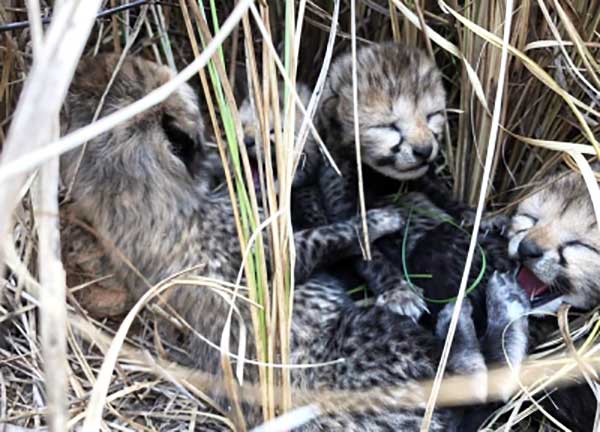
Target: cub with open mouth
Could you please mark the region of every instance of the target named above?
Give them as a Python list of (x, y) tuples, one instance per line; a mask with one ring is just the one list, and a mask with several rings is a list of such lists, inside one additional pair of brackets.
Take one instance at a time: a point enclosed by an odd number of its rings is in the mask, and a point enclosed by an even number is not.
[(581, 176), (575, 173), (557, 175), (548, 181), (548, 186), (529, 197), (521, 203), (512, 219), (509, 233), (509, 255), (523, 262), (523, 268), (519, 277), (521, 284), (531, 297), (535, 304), (543, 304), (562, 296), (561, 300), (553, 302), (557, 307), (562, 301), (581, 309), (590, 309), (600, 303), (600, 276), (598, 263), (600, 258), (600, 235), (592, 203), (586, 186)]
[[(554, 313), (563, 302), (584, 310), (592, 309), (600, 304), (600, 234), (591, 198), (582, 176), (577, 173), (563, 173), (554, 176), (546, 181), (547, 186), (530, 196), (520, 204), (512, 218), (508, 234), (509, 242), (509, 255), (520, 260), (523, 265), (519, 275), (519, 282), (530, 297), (536, 309)], [(596, 398), (589, 385), (584, 383), (552, 392), (541, 404), (548, 413), (572, 430), (593, 431), (596, 406)], [(556, 318), (531, 320), (532, 338), (543, 343), (553, 338), (549, 334), (556, 329)], [(580, 339), (574, 342), (579, 345)]]

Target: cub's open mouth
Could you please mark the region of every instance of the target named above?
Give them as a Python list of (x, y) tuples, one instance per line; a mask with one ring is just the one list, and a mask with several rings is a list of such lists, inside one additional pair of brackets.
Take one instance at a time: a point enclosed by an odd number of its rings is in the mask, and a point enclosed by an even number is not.
[(517, 279), (520, 285), (527, 294), (530, 300), (532, 309), (545, 304), (555, 299), (561, 295), (559, 292), (552, 292), (549, 286), (538, 278), (531, 270), (524, 266), (522, 266), (518, 274)]
[[(261, 182), (260, 173), (261, 167), (259, 167), (259, 162), (256, 155), (252, 153), (249, 153), (248, 156), (249, 163), (253, 179), (254, 188), (257, 195), (260, 195), (261, 189)], [(275, 190), (277, 191), (278, 187), (278, 182), (276, 166), (276, 162), (274, 160), (272, 163), (273, 169)], [(263, 174), (264, 176), (264, 169)]]
[(248, 157), (252, 175), (253, 179), (254, 188), (256, 193), (260, 193), (260, 175), (259, 170), (258, 161), (255, 155), (253, 155), (249, 154)]
[(429, 167), (429, 164), (427, 163), (420, 163), (420, 164), (413, 166), (409, 168), (402, 169), (398, 169), (399, 172), (404, 173), (409, 173), (418, 171)]

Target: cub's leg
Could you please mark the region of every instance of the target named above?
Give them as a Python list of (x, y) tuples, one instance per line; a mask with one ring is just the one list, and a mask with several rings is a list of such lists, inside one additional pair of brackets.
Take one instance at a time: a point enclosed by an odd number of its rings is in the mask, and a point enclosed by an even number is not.
[[(465, 297), (461, 309), (458, 323), (451, 349), (448, 365), (448, 370), (456, 374), (465, 375), (476, 375), (484, 381), (477, 380), (478, 382), (474, 389), (476, 394), (484, 400), (487, 392), (486, 377), (487, 369), (475, 328), (472, 318), (472, 306), (469, 299)], [(451, 303), (443, 308), (439, 315), (436, 327), (436, 335), (442, 342), (446, 339), (455, 304)]]
[(483, 342), (484, 349), (488, 363), (504, 363), (508, 361), (513, 365), (517, 366), (522, 363), (527, 353), (528, 327), (527, 314), (530, 308), (526, 294), (512, 274), (495, 272), (488, 283), (486, 294), (486, 303), (488, 314), (487, 330)]
[[(530, 309), (529, 301), (524, 290), (519, 285), (514, 274), (495, 272), (489, 280), (486, 293), (486, 304), (488, 316), (487, 329), (482, 341), (483, 350), (488, 364), (501, 365), (509, 363), (512, 369), (518, 372), (521, 364), (527, 355), (529, 330), (527, 313)], [(504, 398), (507, 399), (515, 388), (516, 383), (508, 382), (504, 392)]]
[[(353, 264), (359, 274), (367, 283), (370, 289), (381, 297), (376, 301), (386, 304), (401, 315), (405, 315), (417, 320), (426, 309), (422, 296), (421, 290), (407, 285), (399, 263), (393, 263), (383, 254), (375, 242), (371, 250), (371, 260), (365, 260), (361, 257), (356, 257)], [(348, 161), (342, 161), (339, 166), (343, 176), (338, 175), (330, 166), (323, 164), (319, 180), (324, 205), (328, 220), (337, 221), (356, 215), (357, 210), (356, 193), (353, 189), (356, 184), (353, 165)]]
[(326, 161), (323, 161), (320, 168), (318, 182), (320, 191), (322, 195), (324, 210), (329, 221), (333, 222), (347, 219), (358, 214), (358, 199), (357, 182), (355, 168), (351, 162), (347, 160), (342, 160), (337, 163), (341, 175), (336, 172)]
[[(355, 255), (360, 254), (361, 220), (356, 217), (349, 220), (309, 229), (299, 231), (294, 234), (296, 253), (295, 278), (297, 282), (305, 281), (314, 271), (320, 265)], [(370, 239), (374, 241), (382, 236), (399, 231), (405, 222), (398, 211), (392, 208), (370, 210), (367, 214), (367, 223)]]

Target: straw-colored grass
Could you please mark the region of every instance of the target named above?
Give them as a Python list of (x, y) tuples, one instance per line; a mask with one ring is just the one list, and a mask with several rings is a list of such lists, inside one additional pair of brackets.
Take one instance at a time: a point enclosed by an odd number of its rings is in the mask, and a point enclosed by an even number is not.
[[(354, 396), (292, 393), (288, 369), (274, 366), (289, 363), (289, 336), (292, 312), (294, 254), (289, 210), (291, 180), (307, 135), (315, 133), (312, 121), (318, 102), (316, 98), (306, 107), (300, 106), (294, 89), (296, 81), (322, 88), (333, 56), (366, 43), (392, 39), (425, 48), (443, 70), (449, 101), (443, 163), (437, 167), (457, 198), (477, 206), (476, 228), (483, 210), (510, 211), (526, 194), (542, 185), (543, 177), (564, 163), (582, 173), (600, 217), (600, 191), (587, 159), (599, 154), (600, 103), (600, 0), (475, 1), (333, 0), (260, 1), (204, 0), (137, 1), (9, 0), (0, 3), (0, 150), (0, 256), (12, 271), (0, 290), (0, 378), (0, 423), (22, 431), (46, 426), (53, 430), (82, 427), (86, 430), (202, 430), (205, 422), (245, 431), (236, 381), (242, 377), (244, 360), (231, 365), (231, 358), (245, 355), (224, 336), (220, 346), (226, 379), (220, 386), (237, 408), (229, 419), (218, 413), (203, 391), (210, 379), (166, 364), (161, 357), (165, 347), (154, 338), (152, 312), (169, 315), (149, 299), (173, 281), (152, 287), (123, 321), (97, 322), (85, 313), (73, 295), (66, 296), (58, 243), (57, 156), (160, 102), (188, 79), (203, 96), (207, 125), (225, 163), (226, 186), (234, 203), (238, 235), (244, 259), (245, 288), (236, 281), (202, 281), (202, 286), (225, 290), (254, 305), (251, 326), (256, 340), (260, 379), (251, 402), (260, 404), (266, 421), (303, 404), (311, 404), (283, 420), (283, 427), (329, 409), (358, 409), (369, 402)], [(180, 70), (174, 79), (131, 105), (66, 136), (57, 138), (56, 118), (79, 57), (106, 51), (141, 55)], [(524, 420), (542, 407), (523, 402), (544, 397), (543, 390), (570, 370), (580, 371), (593, 386), (596, 368), (585, 364), (598, 349), (598, 312), (592, 312), (569, 324), (562, 318), (561, 330), (532, 356), (532, 371), (544, 368), (545, 374), (521, 375), (521, 389), (502, 409), (510, 415), (489, 420), (493, 430)], [(262, 148), (261, 193), (255, 194), (235, 101), (249, 93), (256, 109), (263, 142), (269, 142), (269, 116), (273, 115), (275, 146)], [(456, 390), (462, 384), (441, 384), (443, 365), (435, 382), (423, 384), (420, 402), (429, 401), (424, 430), (434, 404), (451, 404), (468, 396)], [(276, 108), (281, 81), (285, 82), (283, 116)], [(451, 329), (455, 324), (467, 282), (464, 276)], [(295, 130), (295, 110), (308, 114), (299, 130)], [(265, 267), (265, 244), (272, 254), (270, 275)], [(564, 429), (548, 416), (548, 428)], [(258, 220), (258, 206), (264, 208), (266, 221)], [(40, 14), (52, 20), (50, 25), (41, 25)], [(7, 25), (29, 21), (6, 32)], [(561, 350), (571, 354), (571, 358), (560, 357)], [(372, 391), (362, 397), (378, 398)], [(100, 9), (105, 16), (94, 19)]]

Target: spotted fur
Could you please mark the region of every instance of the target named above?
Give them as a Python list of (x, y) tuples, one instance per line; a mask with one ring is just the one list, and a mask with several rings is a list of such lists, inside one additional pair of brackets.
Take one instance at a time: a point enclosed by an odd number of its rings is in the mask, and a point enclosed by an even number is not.
[(530, 196), (520, 204), (512, 218), (509, 233), (509, 252), (512, 257), (518, 258), (544, 283), (564, 294), (563, 301), (583, 309), (590, 309), (600, 303), (600, 278), (598, 272), (598, 261), (600, 257), (600, 234), (588, 190), (581, 176), (575, 173), (557, 175), (547, 180), (548, 186)]
[[(421, 177), (427, 170), (427, 165), (437, 156), (439, 149), (438, 140), (442, 133), (445, 115), (445, 92), (442, 84), (440, 71), (422, 50), (390, 42), (366, 46), (358, 50), (356, 58), (358, 97), (359, 134), (362, 160), (372, 168), (391, 178), (403, 180)], [(327, 146), (340, 158), (351, 158), (355, 151), (355, 140), (353, 106), (352, 56), (347, 52), (332, 63), (319, 114), (322, 134), (326, 137)]]
[[(78, 148), (61, 156), (61, 174), (68, 184), (79, 166), (72, 191), (73, 209), (79, 217), (93, 226), (102, 240), (112, 268), (122, 282), (137, 299), (153, 285), (182, 270), (195, 266), (194, 274), (231, 282), (235, 280), (242, 262), (229, 197), (211, 192), (203, 167), (205, 151), (202, 122), (197, 102), (189, 87), (183, 86), (162, 103), (90, 141), (82, 157)], [(297, 254), (294, 319), (292, 325), (292, 358), (296, 361), (314, 362), (344, 358), (344, 362), (325, 368), (292, 370), (292, 380), (298, 387), (314, 389), (369, 389), (383, 385), (396, 386), (432, 376), (437, 359), (435, 338), (410, 319), (402, 318), (384, 305), (361, 309), (349, 300), (344, 287), (315, 273), (320, 262), (358, 253), (358, 220), (354, 218), (298, 232), (294, 236)], [(166, 299), (194, 330), (218, 346), (229, 307), (227, 296), (206, 287), (180, 285), (165, 294)], [(117, 56), (103, 56), (84, 61), (78, 70), (69, 95), (63, 124), (68, 132), (89, 123), (117, 61)], [(303, 430), (418, 430), (423, 412), (372, 405), (366, 412), (329, 414), (307, 425)], [(172, 77), (170, 69), (136, 58), (130, 58), (124, 64), (106, 98), (103, 116), (140, 97)], [(220, 354), (190, 332), (183, 336), (190, 363), (210, 373), (220, 374)], [(389, 209), (370, 210), (367, 217), (371, 238), (375, 239), (400, 229), (403, 221), (398, 211)], [(244, 413), (249, 426), (260, 422), (260, 410), (247, 406)], [(235, 319), (230, 338), (232, 347), (240, 342), (240, 327)], [(432, 430), (446, 430), (443, 412), (435, 415)], [(242, 318), (249, 324), (249, 312), (246, 303), (237, 302)], [(257, 371), (249, 365), (246, 376), (256, 383)], [(252, 342), (246, 351), (253, 356)], [(221, 399), (223, 409), (227, 410), (227, 401)]]

